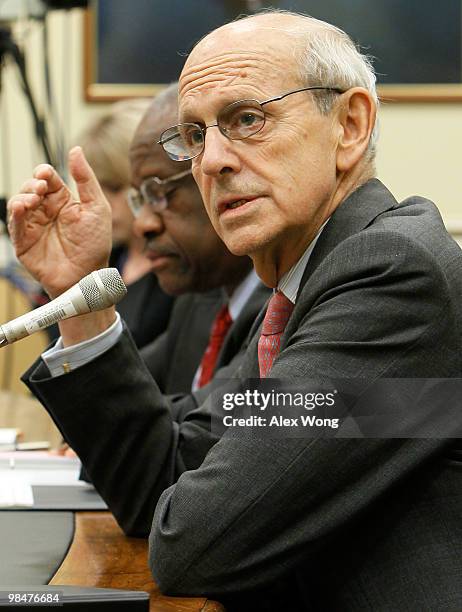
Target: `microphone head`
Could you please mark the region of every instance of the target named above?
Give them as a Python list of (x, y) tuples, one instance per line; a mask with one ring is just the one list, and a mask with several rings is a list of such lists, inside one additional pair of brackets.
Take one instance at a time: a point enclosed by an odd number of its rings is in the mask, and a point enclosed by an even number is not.
[(78, 284), (81, 291), (91, 311), (101, 310), (119, 302), (127, 294), (127, 289), (117, 269), (115, 268), (105, 268), (94, 272), (83, 278)]

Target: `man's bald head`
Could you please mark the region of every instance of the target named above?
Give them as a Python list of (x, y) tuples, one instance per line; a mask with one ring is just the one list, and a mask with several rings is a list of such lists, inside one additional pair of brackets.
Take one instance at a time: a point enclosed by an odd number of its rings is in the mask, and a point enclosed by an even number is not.
[[(360, 53), (353, 41), (345, 32), (333, 25), (312, 17), (287, 11), (271, 9), (258, 14), (250, 16), (228, 23), (213, 31), (203, 38), (192, 51), (185, 65), (180, 81), (180, 96), (189, 80), (189, 68), (201, 62), (218, 46), (237, 49), (244, 53), (251, 53), (269, 46), (278, 53), (281, 63), (299, 82), (301, 86), (317, 86), (337, 88), (345, 90), (355, 87), (363, 87), (368, 91), (378, 108), (379, 102), (376, 87), (376, 77), (370, 58)], [(321, 114), (329, 113), (336, 99), (335, 94), (328, 91), (312, 92)], [(378, 133), (378, 121), (372, 133), (367, 156), (371, 164), (375, 156)]]
[[(268, 43), (267, 35), (277, 34), (277, 38), (272, 41), (275, 45), (279, 44), (280, 38), (286, 35), (290, 37), (322, 26), (322, 22), (313, 18), (285, 11), (270, 9), (254, 15), (242, 17), (226, 24), (212, 31), (201, 39), (192, 50), (186, 63), (191, 59), (195, 59), (194, 54), (204, 49), (208, 49), (218, 40), (235, 45), (241, 35), (244, 43), (255, 44), (260, 34), (264, 34)], [(257, 38), (249, 39), (249, 35)]]

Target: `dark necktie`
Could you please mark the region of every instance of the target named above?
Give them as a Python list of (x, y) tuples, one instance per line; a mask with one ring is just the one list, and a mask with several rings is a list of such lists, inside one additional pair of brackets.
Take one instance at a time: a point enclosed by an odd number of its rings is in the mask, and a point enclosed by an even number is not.
[(260, 378), (265, 378), (270, 371), (274, 360), (280, 351), (280, 347), (281, 337), (293, 309), (294, 305), (281, 291), (277, 291), (270, 299), (264, 319), (263, 323), (262, 332), (258, 344), (258, 357), (260, 373)]
[(220, 350), (223, 344), (226, 335), (233, 321), (229, 312), (228, 306), (224, 304), (218, 312), (212, 325), (208, 345), (201, 362), (201, 372), (199, 380), (199, 387), (203, 386), (211, 380)]

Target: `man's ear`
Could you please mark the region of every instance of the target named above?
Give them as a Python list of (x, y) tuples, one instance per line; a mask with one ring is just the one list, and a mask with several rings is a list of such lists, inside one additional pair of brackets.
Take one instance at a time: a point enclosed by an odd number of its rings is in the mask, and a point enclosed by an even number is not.
[(365, 88), (357, 87), (348, 90), (342, 94), (338, 111), (338, 121), (340, 129), (340, 133), (337, 150), (337, 172), (348, 172), (356, 165), (365, 154), (376, 119), (376, 104), (371, 95)]

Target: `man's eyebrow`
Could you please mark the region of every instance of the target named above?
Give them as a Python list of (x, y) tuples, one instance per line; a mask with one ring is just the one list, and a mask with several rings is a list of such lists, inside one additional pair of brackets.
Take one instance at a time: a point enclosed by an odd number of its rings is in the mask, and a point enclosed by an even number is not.
[(191, 109), (186, 108), (184, 111), (180, 111), (178, 115), (178, 119), (179, 123), (196, 123), (203, 124), (203, 121), (202, 121), (197, 118), (198, 116), (196, 112), (195, 112)]
[[(199, 113), (194, 109), (185, 109), (185, 112), (179, 112), (180, 123), (195, 123), (204, 126), (206, 122), (201, 118)], [(215, 113), (215, 117), (220, 113), (222, 109), (229, 105), (231, 103), (237, 101), (234, 97), (231, 101), (224, 99)]]
[[(254, 94), (244, 92), (240, 95), (232, 94), (228, 93), (220, 98), (220, 103), (218, 108), (215, 108), (215, 117), (225, 108), (231, 104), (243, 100), (255, 100), (259, 101)], [(183, 110), (180, 109), (178, 115), (179, 123), (196, 123), (202, 126), (205, 126), (205, 121), (199, 117), (198, 109), (193, 106), (193, 108), (187, 107)]]

